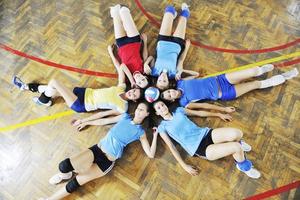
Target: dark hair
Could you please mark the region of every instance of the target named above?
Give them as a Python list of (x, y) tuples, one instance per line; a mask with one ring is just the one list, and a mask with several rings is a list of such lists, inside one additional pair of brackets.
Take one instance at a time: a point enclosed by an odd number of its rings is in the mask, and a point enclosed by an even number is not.
[[(134, 118), (135, 110), (137, 109), (138, 105), (142, 103), (146, 105), (147, 109), (147, 110), (150, 114), (152, 108), (151, 108), (150, 104), (146, 101), (145, 100), (141, 100), (137, 102), (130, 102), (128, 107), (128, 111), (127, 111), (131, 118), (132, 119)], [(148, 120), (145, 120), (149, 117), (146, 117), (143, 121), (141, 125), (143, 128), (145, 130), (150, 127), (150, 124)]]

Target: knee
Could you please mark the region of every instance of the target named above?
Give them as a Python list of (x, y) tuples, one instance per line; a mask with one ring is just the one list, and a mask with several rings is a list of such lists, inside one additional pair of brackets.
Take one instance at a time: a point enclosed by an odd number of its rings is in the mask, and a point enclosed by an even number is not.
[(233, 148), (235, 153), (240, 152), (242, 152), (243, 151), (240, 143), (239, 142), (236, 142), (232, 143), (232, 148)]
[(77, 190), (80, 186), (76, 178), (75, 176), (75, 178), (68, 182), (66, 186), (66, 191), (69, 193), (71, 193)]
[(63, 173), (67, 173), (73, 171), (74, 169), (71, 163), (69, 158), (66, 159), (60, 162), (59, 167), (59, 171)]
[(243, 132), (239, 129), (233, 128), (232, 131), (232, 133), (234, 140), (240, 140), (243, 136)]

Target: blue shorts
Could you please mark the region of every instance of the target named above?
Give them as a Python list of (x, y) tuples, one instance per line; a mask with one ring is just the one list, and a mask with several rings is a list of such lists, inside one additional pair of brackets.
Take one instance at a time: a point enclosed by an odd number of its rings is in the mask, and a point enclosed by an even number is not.
[(229, 82), (226, 77), (225, 74), (223, 74), (216, 77), (221, 91), (222, 93), (222, 95), (220, 99), (225, 101), (234, 100), (236, 97), (236, 91), (234, 85)]
[(82, 88), (76, 87), (73, 89), (73, 93), (78, 97), (74, 103), (72, 104), (71, 109), (75, 111), (76, 112), (87, 112), (85, 108), (84, 101), (85, 92), (86, 88)]

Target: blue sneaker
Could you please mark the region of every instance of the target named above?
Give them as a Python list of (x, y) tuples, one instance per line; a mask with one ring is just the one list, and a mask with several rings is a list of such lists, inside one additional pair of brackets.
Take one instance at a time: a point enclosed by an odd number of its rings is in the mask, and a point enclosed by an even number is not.
[(35, 96), (37, 97), (33, 97), (33, 101), (38, 105), (43, 105), (49, 107), (52, 105), (52, 101), (50, 100), (46, 103), (42, 103), (39, 99), (39, 97)]
[(240, 171), (244, 172), (247, 176), (251, 178), (258, 179), (261, 175), (261, 174), (258, 170), (254, 168), (251, 161), (247, 159), (242, 162), (238, 163), (236, 163), (236, 168)]
[(15, 86), (16, 86), (21, 90), (28, 90), (28, 88), (27, 84), (22, 81), (19, 77), (15, 76), (14, 75), (12, 81)]

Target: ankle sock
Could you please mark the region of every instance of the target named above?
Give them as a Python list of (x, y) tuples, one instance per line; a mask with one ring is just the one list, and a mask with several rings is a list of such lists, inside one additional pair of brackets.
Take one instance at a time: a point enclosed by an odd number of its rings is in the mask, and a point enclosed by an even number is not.
[(245, 160), (241, 162), (237, 162), (236, 160), (236, 164), (238, 165), (239, 169), (245, 172), (245, 171), (249, 171), (252, 167), (252, 162), (250, 160), (246, 159)]
[(174, 7), (174, 6), (169, 5), (169, 7), (168, 5), (165, 9), (165, 13), (166, 12), (172, 13), (175, 17), (176, 11)]
[(265, 64), (267, 65), (264, 65), (260, 67), (258, 67), (258, 72), (257, 76), (259, 76), (265, 73), (273, 70), (274, 69), (274, 65), (270, 64)]
[(39, 90), (38, 91), (38, 86), (41, 84), (37, 83), (29, 83), (28, 85), (28, 89), (33, 92), (38, 92)]
[(43, 92), (39, 98), (38, 99), (41, 103), (45, 104), (49, 102), (51, 99), (51, 97), (46, 96), (44, 92)]
[(187, 9), (185, 9), (181, 11), (180, 16), (182, 16), (186, 18), (189, 18), (190, 16), (190, 11)]
[(276, 75), (268, 79), (260, 81), (261, 83), (261, 84), (260, 88), (263, 89), (261, 88), (266, 88), (279, 85), (285, 82), (286, 79), (281, 75)]

